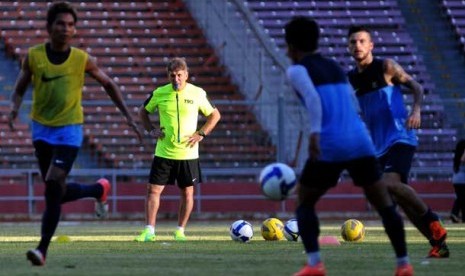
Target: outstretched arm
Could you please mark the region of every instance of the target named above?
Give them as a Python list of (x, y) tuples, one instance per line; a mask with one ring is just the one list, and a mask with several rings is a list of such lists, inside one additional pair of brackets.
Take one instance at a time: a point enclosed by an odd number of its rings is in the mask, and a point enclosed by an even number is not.
[(31, 83), (32, 73), (29, 66), (29, 59), (27, 55), (22, 64), (21, 70), (17, 79), (15, 86), (14, 91), (11, 96), (10, 112), (8, 118), (8, 123), (11, 130), (15, 129), (14, 125), (14, 121), (18, 115), (18, 111), (22, 103), (23, 97), (30, 83)]
[(421, 124), (421, 106), (424, 94), (423, 93), (423, 87), (408, 74), (405, 71), (398, 63), (391, 59), (386, 59), (384, 63), (385, 71), (385, 78), (388, 84), (398, 84), (406, 86), (408, 88), (409, 92), (413, 94), (413, 106), (412, 111), (408, 119), (407, 124), (408, 128), (419, 128)]
[(124, 101), (120, 90), (116, 83), (104, 72), (97, 66), (93, 58), (90, 56), (86, 65), (86, 72), (92, 77), (100, 83), (113, 102), (118, 108), (126, 119), (129, 126), (131, 126), (138, 137), (139, 141), (142, 142), (142, 135), (137, 125), (131, 115)]

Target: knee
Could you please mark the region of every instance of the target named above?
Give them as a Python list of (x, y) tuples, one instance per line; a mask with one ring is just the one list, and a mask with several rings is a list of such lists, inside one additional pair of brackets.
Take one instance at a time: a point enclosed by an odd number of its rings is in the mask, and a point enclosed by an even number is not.
[(47, 200), (52, 199), (60, 199), (64, 196), (65, 192), (65, 188), (59, 181), (55, 180), (47, 180), (46, 182), (45, 193), (45, 197)]
[(158, 196), (162, 193), (163, 189), (162, 187), (156, 185), (148, 184), (147, 187), (147, 196)]
[(399, 181), (396, 180), (391, 178), (383, 178), (383, 181), (385, 184), (389, 193), (393, 195), (394, 196), (403, 195), (401, 194), (405, 193), (406, 187), (406, 185), (405, 185)]
[(193, 187), (187, 187), (182, 189), (181, 190), (181, 196), (185, 199), (193, 199), (194, 191)]

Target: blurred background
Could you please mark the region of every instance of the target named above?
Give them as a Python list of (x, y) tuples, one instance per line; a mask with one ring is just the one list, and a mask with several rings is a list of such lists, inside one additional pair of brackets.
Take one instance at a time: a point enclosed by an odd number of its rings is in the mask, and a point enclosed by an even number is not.
[[(278, 213), (293, 215), (295, 196), (283, 202), (271, 202), (262, 196), (256, 180), (259, 172), (266, 164), (277, 161), (291, 165), (298, 175), (307, 155), (306, 115), (286, 81), (285, 70), (290, 63), (286, 56), (283, 27), (294, 15), (310, 16), (319, 22), (321, 28), (320, 51), (335, 60), (346, 70), (352, 69), (354, 64), (347, 51), (347, 31), (351, 24), (362, 24), (371, 28), (375, 45), (374, 55), (381, 58), (393, 58), (425, 88), (425, 96), (422, 112), (422, 127), (418, 132), (419, 146), (413, 162), (410, 183), (434, 210), (448, 215), (455, 197), (451, 183), (453, 151), (457, 142), (464, 137), (465, 100), (465, 0), (443, 0), (417, 1), (413, 0), (333, 1), (320, 0), (306, 1), (180, 0), (134, 1), (70, 1), (78, 10), (77, 32), (73, 45), (86, 51), (97, 58), (97, 62), (120, 86), (127, 104), (136, 117), (139, 107), (155, 88), (168, 82), (165, 70), (166, 61), (175, 56), (185, 57), (190, 68), (190, 81), (206, 90), (211, 100), (222, 113), (222, 119), (212, 134), (202, 142), (200, 150), (204, 182), (196, 187), (196, 202), (193, 216), (200, 218), (222, 218), (238, 214), (260, 217)], [(42, 182), (39, 176), (31, 140), (29, 112), (31, 95), (28, 91), (19, 116), (16, 132), (10, 131), (7, 124), (9, 101), (22, 60), (30, 46), (46, 41), (45, 16), (50, 1), (0, 1), (0, 220), (37, 220), (44, 207)], [(69, 180), (90, 183), (103, 176), (112, 180), (111, 219), (139, 219), (143, 217), (146, 184), (156, 141), (148, 139), (141, 146), (109, 98), (96, 82), (89, 78), (83, 92), (83, 104), (85, 112), (85, 141)], [(352, 186), (350, 178), (342, 176), (340, 185), (322, 199), (317, 208), (329, 217), (340, 216), (353, 212), (369, 216), (374, 215), (359, 189)], [(93, 219), (93, 199), (65, 205), (63, 217), (70, 219)], [(177, 209), (177, 189), (167, 189), (160, 211), (167, 218), (175, 217)], [(413, 98), (404, 96), (409, 108)]]

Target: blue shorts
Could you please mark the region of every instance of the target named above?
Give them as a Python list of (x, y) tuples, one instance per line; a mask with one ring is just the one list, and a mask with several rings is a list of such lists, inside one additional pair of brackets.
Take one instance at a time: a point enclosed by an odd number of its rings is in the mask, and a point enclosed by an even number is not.
[(81, 146), (83, 139), (83, 124), (78, 124), (68, 125), (56, 127), (47, 126), (35, 121), (32, 121), (32, 138), (34, 142), (40, 140), (52, 145), (65, 145), (77, 147)]
[(382, 169), (385, 173), (389, 173), (393, 172), (399, 174), (403, 183), (407, 184), (411, 167), (412, 161), (417, 147), (402, 143), (396, 143), (389, 148), (387, 152), (378, 158)]
[(312, 188), (324, 189), (328, 189), (337, 185), (341, 174), (343, 170), (347, 170), (353, 181), (356, 186), (364, 187), (370, 185), (381, 179), (382, 173), (378, 161), (375, 156), (368, 156), (370, 157), (365, 157), (342, 162), (311, 161), (307, 160), (300, 179), (300, 185)]

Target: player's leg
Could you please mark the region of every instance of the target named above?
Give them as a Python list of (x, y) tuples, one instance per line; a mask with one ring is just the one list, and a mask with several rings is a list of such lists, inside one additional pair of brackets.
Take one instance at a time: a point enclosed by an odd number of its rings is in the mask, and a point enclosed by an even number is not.
[(65, 180), (68, 172), (54, 165), (56, 150), (54, 146), (40, 140), (34, 142), (35, 151), (45, 183), (45, 209), (42, 217), (41, 232), (41, 238), (38, 247), (34, 250), (28, 251), (27, 256), (33, 265), (44, 265), (49, 245), (58, 224), (61, 213), (61, 201), (66, 190)]
[(450, 218), (453, 223), (459, 223), (460, 221), (459, 216), (460, 218), (460, 213), (461, 205), (458, 199), (457, 192), (454, 184), (454, 188), (456, 195), (456, 197), (453, 203), (453, 205), (450, 214)]
[(412, 161), (416, 148), (410, 145), (399, 143), (392, 146), (389, 150), (387, 154), (380, 158), (385, 161), (383, 178), (387, 184), (390, 192), (394, 197), (396, 201), (402, 208), (411, 221), (417, 228), (428, 240), (431, 244), (432, 248), (428, 255), (430, 257), (438, 257), (440, 258), (449, 256), (449, 251), (445, 241), (447, 233), (446, 229), (443, 227), (438, 215), (431, 210), (411, 187), (407, 185)]
[(180, 189), (181, 195), (178, 213), (178, 225), (174, 235), (175, 240), (180, 241), (186, 240), (186, 235), (185, 237), (184, 231), (193, 209), (194, 203), (194, 185), (201, 182), (201, 174), (200, 167), (198, 158), (193, 160), (184, 160), (178, 161), (178, 168), (176, 180)]
[(387, 186), (389, 191), (395, 200), (403, 210), (405, 214), (409, 219), (422, 234), (429, 240), (432, 238), (431, 232), (428, 226), (422, 218), (422, 215), (427, 213), (428, 209), (427, 205), (423, 202), (417, 194), (415, 190), (409, 186), (401, 182), (401, 177), (398, 173), (390, 172), (386, 173), (386, 171), (383, 175), (383, 179)]
[(61, 200), (61, 203), (65, 203), (87, 197), (92, 197), (98, 200), (97, 206), (98, 206), (96, 214), (101, 217), (105, 216), (105, 215), (108, 210), (108, 206), (106, 203), (106, 199), (110, 189), (110, 182), (104, 178), (100, 179), (94, 185), (87, 185), (76, 183), (66, 183), (66, 177), (71, 169), (78, 154), (79, 148), (75, 146), (60, 145), (56, 145), (52, 148), (42, 146), (46, 142), (39, 141), (34, 143), (40, 148), (44, 148), (48, 151), (41, 150), (41, 156), (44, 155), (43, 161), (40, 161), (41, 165), (41, 171), (45, 171), (47, 161), (53, 166), (66, 172), (63, 179), (61, 172), (55, 174), (55, 173), (49, 171), (50, 165), (47, 169), (46, 175), (50, 177), (49, 182), (51, 178), (59, 179), (61, 183), (65, 185), (64, 193)]
[(161, 195), (165, 187), (165, 185), (152, 184), (150, 183), (147, 187), (147, 194), (146, 215), (146, 224), (155, 227), (157, 214), (160, 206), (160, 201)]
[(457, 184), (459, 185), (454, 185), (454, 190), (455, 188), (458, 198), (457, 196), (457, 200), (459, 203), (461, 215), (461, 221), (464, 222), (465, 222), (465, 184)]
[(161, 195), (166, 185), (162, 185), (147, 183), (147, 191), (145, 205), (145, 219), (146, 225), (144, 229), (134, 240), (138, 242), (144, 242), (155, 241), (156, 236), (155, 233), (156, 218), (160, 205), (160, 201)]
[(190, 216), (193, 209), (194, 201), (193, 197), (194, 193), (194, 186), (184, 187), (180, 188), (181, 194), (179, 207), (178, 212), (178, 224), (177, 228), (174, 233), (174, 238), (178, 241), (182, 241), (186, 240), (186, 235), (185, 237), (184, 231)]
[(156, 219), (160, 204), (161, 195), (164, 189), (166, 184), (174, 184), (174, 169), (173, 162), (167, 159), (154, 156), (149, 176), (149, 182), (147, 185), (147, 191), (145, 205), (145, 221), (146, 225), (144, 229), (134, 240), (138, 242), (146, 242), (155, 241), (156, 236), (155, 231)]
[(65, 178), (63, 181), (66, 183), (65, 188), (61, 203), (71, 202), (83, 198), (92, 197), (96, 199), (96, 215), (101, 218), (106, 217), (107, 211), (108, 211), (107, 196), (110, 190), (111, 186), (108, 180), (104, 178), (99, 179), (96, 183), (91, 185), (75, 183), (67, 183), (65, 180), (75, 161), (79, 150), (79, 148), (75, 146), (61, 145), (55, 145), (53, 149), (53, 156), (50, 162), (52, 165), (66, 172)]
[(188, 221), (193, 208), (194, 202), (193, 198), (194, 192), (194, 187), (192, 186), (188, 186), (190, 187), (186, 187), (180, 188), (181, 192), (181, 196), (178, 214), (178, 226), (184, 228), (186, 227)]
[(296, 211), (296, 216), (298, 223), (299, 232), (307, 255), (307, 263), (301, 270), (293, 275), (325, 275), (325, 269), (320, 254), (318, 239), (320, 233), (319, 220), (315, 210), (315, 206), (320, 197), (325, 194), (329, 188), (335, 186), (342, 171), (342, 167), (337, 164), (324, 162), (307, 161), (302, 173), (297, 189), (298, 197), (298, 205)]
[(413, 275), (413, 270), (408, 257), (403, 222), (401, 217), (397, 211), (390, 194), (386, 185), (381, 179), (381, 171), (378, 163), (375, 157), (367, 157), (351, 161), (348, 163), (347, 168), (351, 177), (356, 185), (362, 187), (368, 200), (376, 209), (381, 216), (385, 231), (389, 238), (396, 254), (397, 262), (396, 275), (401, 271), (407, 273), (404, 275)]

